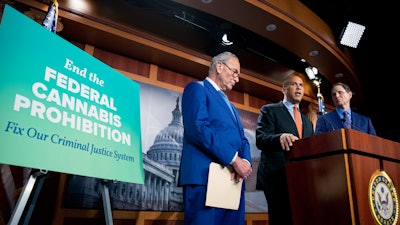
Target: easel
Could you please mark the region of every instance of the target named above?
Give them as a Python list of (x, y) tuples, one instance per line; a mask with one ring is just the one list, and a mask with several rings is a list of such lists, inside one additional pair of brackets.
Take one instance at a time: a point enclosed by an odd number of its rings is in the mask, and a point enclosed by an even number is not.
[[(28, 209), (26, 212), (26, 214), (23, 225), (24, 224), (28, 224), (40, 192), (40, 190), (42, 187), (45, 179), (47, 175), (47, 171), (43, 171), (41, 170), (31, 174), (27, 183), (24, 187), (15, 207), (8, 224), (11, 225), (18, 225), (21, 217), (24, 211), (26, 205), (28, 201), (31, 194), (32, 190), (34, 190), (32, 200)], [(35, 188), (35, 184), (38, 179), (39, 181), (36, 187)]]
[(102, 192), (103, 206), (105, 215), (106, 225), (111, 225), (113, 224), (112, 215), (112, 211), (110, 202), (110, 198), (108, 186), (109, 182), (108, 180), (103, 180), (102, 185)]
[[(28, 181), (24, 187), (11, 216), (8, 225), (18, 225), (20, 221), (21, 217), (25, 211), (25, 216), (22, 224), (24, 225), (29, 224), (30, 219), (37, 202), (38, 198), (44, 182), (49, 175), (47, 171), (40, 170), (31, 174)], [(109, 189), (108, 188), (109, 180), (103, 180), (101, 184), (103, 204), (104, 210), (105, 215), (106, 225), (113, 225), (112, 212), (110, 201)], [(32, 198), (26, 211), (25, 208), (31, 196), (32, 193)]]

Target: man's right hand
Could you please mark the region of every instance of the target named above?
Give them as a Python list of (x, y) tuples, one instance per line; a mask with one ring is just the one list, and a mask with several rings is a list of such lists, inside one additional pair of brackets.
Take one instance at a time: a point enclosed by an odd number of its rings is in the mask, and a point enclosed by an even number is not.
[(300, 138), (290, 133), (283, 133), (280, 137), (280, 143), (283, 150), (289, 151), (291, 146), (293, 146), (294, 145), (292, 144)]

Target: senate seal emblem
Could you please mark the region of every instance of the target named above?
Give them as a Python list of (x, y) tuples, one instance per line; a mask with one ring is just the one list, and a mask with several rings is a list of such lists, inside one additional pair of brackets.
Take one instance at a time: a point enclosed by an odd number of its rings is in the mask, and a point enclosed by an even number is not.
[(397, 192), (395, 187), (392, 181), (385, 171), (375, 171), (370, 180), (369, 189), (369, 197), (370, 209), (373, 217), (375, 221), (378, 225), (392, 225), (397, 224), (399, 211), (398, 198)]

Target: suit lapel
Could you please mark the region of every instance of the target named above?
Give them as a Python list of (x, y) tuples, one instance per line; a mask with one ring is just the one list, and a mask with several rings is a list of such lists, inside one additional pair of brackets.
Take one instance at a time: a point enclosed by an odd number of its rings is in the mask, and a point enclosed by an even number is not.
[[(284, 118), (284, 121), (288, 121), (287, 123), (290, 125), (292, 133), (296, 134), (297, 136), (299, 135), (297, 129), (296, 124), (290, 113), (287, 108), (283, 103), (282, 100), (280, 103), (282, 112), (282, 116), (283, 115), (287, 118)], [(301, 118), (303, 119), (302, 116)]]
[[(237, 120), (238, 114), (235, 107), (233, 105), (232, 108), (235, 114), (235, 116), (234, 116), (229, 108), (229, 107), (225, 102), (225, 101), (215, 88), (214, 88), (210, 82), (205, 79), (203, 82), (208, 91), (212, 94), (214, 100), (217, 100), (221, 106), (225, 110), (227, 114), (229, 114), (232, 119), (236, 124), (237, 122)], [(236, 115), (236, 119), (235, 117)]]

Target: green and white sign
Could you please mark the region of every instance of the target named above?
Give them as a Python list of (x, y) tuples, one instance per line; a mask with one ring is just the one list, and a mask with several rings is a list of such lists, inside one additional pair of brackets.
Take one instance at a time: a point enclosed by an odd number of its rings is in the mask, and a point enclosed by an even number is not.
[(112, 180), (144, 184), (144, 179), (140, 127), (140, 89), (139, 85), (75, 46), (71, 44), (6, 4), (0, 29), (0, 163)]

